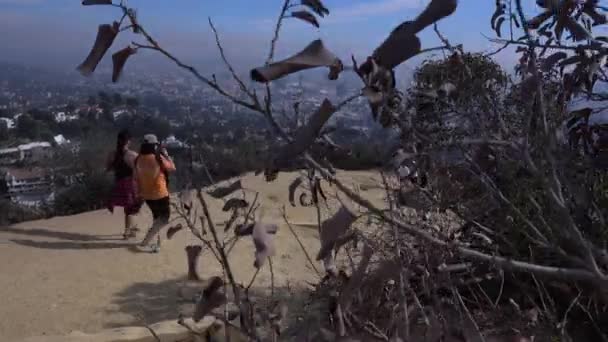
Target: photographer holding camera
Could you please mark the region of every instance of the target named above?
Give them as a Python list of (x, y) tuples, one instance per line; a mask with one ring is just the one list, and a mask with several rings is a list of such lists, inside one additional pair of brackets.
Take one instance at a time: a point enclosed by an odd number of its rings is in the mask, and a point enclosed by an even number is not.
[[(140, 194), (152, 212), (153, 216), (153, 223), (139, 246), (142, 250), (151, 247), (151, 251), (156, 253), (160, 251), (160, 231), (169, 223), (170, 215), (170, 202), (168, 184), (168, 175), (176, 170), (174, 163), (167, 151), (159, 142), (156, 136), (152, 134), (148, 134), (144, 136), (139, 155), (135, 161), (135, 174)], [(156, 243), (151, 245), (149, 244), (156, 236)]]

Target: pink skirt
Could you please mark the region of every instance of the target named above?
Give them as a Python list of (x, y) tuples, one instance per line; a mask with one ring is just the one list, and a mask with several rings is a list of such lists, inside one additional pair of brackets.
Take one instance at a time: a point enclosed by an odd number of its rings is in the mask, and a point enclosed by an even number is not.
[(108, 204), (108, 210), (113, 213), (114, 207), (123, 207), (127, 215), (132, 215), (138, 213), (143, 203), (140, 197), (139, 199), (136, 183), (132, 177), (127, 177), (115, 182)]

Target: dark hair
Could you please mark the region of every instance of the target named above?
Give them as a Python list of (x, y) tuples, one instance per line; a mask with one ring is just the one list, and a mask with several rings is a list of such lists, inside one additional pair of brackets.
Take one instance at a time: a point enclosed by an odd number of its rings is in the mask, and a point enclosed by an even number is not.
[(142, 143), (140, 150), (140, 154), (145, 155), (151, 154), (155, 154), (157, 150), (157, 144)]
[(113, 164), (114, 166), (118, 165), (119, 162), (124, 159), (124, 149), (126, 145), (127, 145), (131, 138), (131, 135), (128, 129), (123, 129), (118, 133), (116, 147), (116, 151), (115, 151)]

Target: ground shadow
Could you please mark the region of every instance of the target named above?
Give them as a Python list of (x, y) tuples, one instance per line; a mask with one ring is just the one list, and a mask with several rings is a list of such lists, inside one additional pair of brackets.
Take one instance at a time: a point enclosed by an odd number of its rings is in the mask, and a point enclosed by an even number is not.
[(133, 243), (119, 242), (87, 242), (65, 241), (58, 241), (56, 242), (44, 241), (24, 240), (18, 239), (11, 239), (10, 242), (28, 247), (43, 249), (70, 250), (85, 250), (108, 249), (126, 248), (130, 247)]
[(114, 309), (108, 310), (108, 314), (126, 314), (132, 317), (128, 320), (120, 319), (120, 322), (109, 322), (105, 327), (112, 328), (127, 326), (138, 326), (147, 325), (166, 320), (177, 319), (180, 313), (184, 312), (187, 313), (193, 311), (193, 304), (187, 302), (179, 296), (179, 291), (184, 279), (171, 279), (160, 282), (136, 282), (126, 288), (115, 294), (112, 302)]
[[(194, 303), (191, 298), (183, 295), (184, 288), (197, 290), (199, 286), (201, 290), (205, 281), (198, 284), (189, 283), (186, 287), (184, 278), (177, 278), (159, 282), (137, 282), (115, 294), (112, 307), (107, 313), (111, 316), (118, 313), (121, 317), (120, 322), (109, 322), (105, 327), (113, 328), (131, 325), (139, 326), (153, 324), (160, 321), (177, 319), (180, 314), (186, 317), (191, 317), (194, 310)], [(250, 291), (250, 297), (255, 302), (257, 307), (266, 307), (275, 300), (287, 304), (289, 316), (295, 320), (299, 316), (305, 314), (305, 302), (308, 298), (309, 292), (305, 290), (282, 287), (275, 288), (274, 297), (269, 296), (269, 287), (252, 287)], [(124, 320), (124, 314), (130, 315), (130, 319)]]
[(54, 238), (66, 240), (79, 241), (100, 241), (115, 240), (121, 237), (121, 235), (113, 234), (115, 235), (93, 235), (77, 233), (66, 232), (60, 231), (41, 228), (28, 229), (24, 229), (15, 227), (0, 227), (0, 233), (9, 233), (29, 236), (44, 237)]

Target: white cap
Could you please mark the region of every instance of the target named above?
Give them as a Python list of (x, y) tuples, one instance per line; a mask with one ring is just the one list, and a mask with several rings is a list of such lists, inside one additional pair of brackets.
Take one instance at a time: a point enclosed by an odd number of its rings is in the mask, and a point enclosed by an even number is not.
[(159, 143), (157, 138), (156, 135), (152, 134), (146, 134), (143, 139), (144, 143), (149, 144), (157, 144)]

